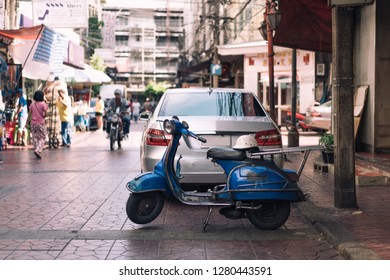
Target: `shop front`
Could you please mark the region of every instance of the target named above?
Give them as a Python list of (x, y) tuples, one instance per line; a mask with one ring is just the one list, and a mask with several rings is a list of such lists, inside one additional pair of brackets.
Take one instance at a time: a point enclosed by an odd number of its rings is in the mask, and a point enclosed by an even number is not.
[[(259, 41), (232, 45), (218, 46), (218, 52), (220, 56), (243, 55), (244, 64), (244, 88), (257, 94), (258, 98), (267, 109), (269, 109), (269, 85), (268, 62), (268, 49), (266, 41)], [(292, 50), (288, 48), (278, 47), (274, 47), (275, 56), (274, 61), (275, 109), (277, 109), (276, 120), (278, 125), (282, 125), (285, 113), (291, 108), (291, 83), (292, 61)], [(298, 94), (297, 104), (298, 112), (304, 113), (307, 107), (313, 104), (315, 100), (315, 53), (310, 51), (297, 50), (297, 72)]]

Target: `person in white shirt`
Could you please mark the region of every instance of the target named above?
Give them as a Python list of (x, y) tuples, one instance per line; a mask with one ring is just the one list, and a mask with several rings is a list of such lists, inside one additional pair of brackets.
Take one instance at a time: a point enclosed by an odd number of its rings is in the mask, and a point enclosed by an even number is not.
[(135, 123), (137, 123), (139, 118), (141, 105), (138, 101), (139, 100), (135, 99), (134, 100), (132, 103), (132, 115), (134, 119)]

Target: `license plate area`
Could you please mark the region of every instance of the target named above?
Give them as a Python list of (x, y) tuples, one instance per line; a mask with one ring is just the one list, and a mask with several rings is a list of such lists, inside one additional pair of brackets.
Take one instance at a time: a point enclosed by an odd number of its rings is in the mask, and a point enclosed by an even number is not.
[(203, 135), (202, 137), (206, 138), (207, 140), (207, 142), (205, 143), (201, 143), (201, 147), (204, 148), (209, 148), (214, 146), (218, 146), (231, 147), (231, 137), (228, 135)]

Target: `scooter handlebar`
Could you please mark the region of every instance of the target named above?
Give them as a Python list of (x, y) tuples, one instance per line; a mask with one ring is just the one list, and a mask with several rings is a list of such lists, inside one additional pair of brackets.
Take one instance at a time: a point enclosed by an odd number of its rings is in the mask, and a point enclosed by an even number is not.
[(191, 132), (188, 134), (195, 139), (198, 140), (203, 143), (206, 143), (207, 141), (206, 139)]
[(197, 140), (202, 141), (200, 142), (205, 143), (208, 141), (206, 139), (200, 136), (197, 136)]

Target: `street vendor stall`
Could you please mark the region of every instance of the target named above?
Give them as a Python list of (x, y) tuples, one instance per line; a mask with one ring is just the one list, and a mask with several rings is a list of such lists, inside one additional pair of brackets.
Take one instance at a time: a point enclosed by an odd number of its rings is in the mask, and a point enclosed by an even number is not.
[[(45, 93), (45, 97), (50, 106), (50, 113), (48, 118), (49, 146), (56, 146), (56, 135), (59, 130), (59, 124), (58, 115), (56, 111), (57, 90), (55, 88), (60, 86), (67, 91), (67, 83), (82, 83), (88, 85), (103, 83), (111, 80), (104, 72), (93, 69), (88, 65), (84, 65), (84, 69), (79, 69), (69, 66), (63, 64), (69, 51), (69, 40), (63, 35), (44, 25), (41, 25), (30, 28), (25, 28), (14, 30), (0, 30), (0, 54), (1, 92), (2, 98), (0, 104), (0, 110), (2, 101), (8, 105), (14, 104), (14, 90), (17, 88), (23, 88), (23, 78), (27, 78), (33, 80), (42, 82), (41, 85), (35, 84), (30, 93), (32, 95), (36, 89), (42, 89)], [(11, 123), (6, 123), (6, 132), (11, 132), (14, 127)]]
[(32, 40), (36, 41), (39, 37), (44, 26), (37, 26), (32, 28), (19, 29), (15, 30), (0, 30), (0, 88), (1, 92), (0, 103), (0, 108), (2, 115), (2, 129), (1, 133), (2, 139), (2, 148), (5, 148), (7, 144), (14, 144), (15, 137), (15, 133), (17, 129), (17, 124), (13, 120), (14, 115), (18, 100), (16, 97), (16, 89), (22, 88), (22, 77), (23, 65), (20, 63), (15, 63), (9, 53), (9, 48), (15, 39), (22, 40)]

